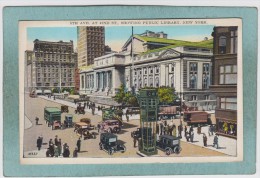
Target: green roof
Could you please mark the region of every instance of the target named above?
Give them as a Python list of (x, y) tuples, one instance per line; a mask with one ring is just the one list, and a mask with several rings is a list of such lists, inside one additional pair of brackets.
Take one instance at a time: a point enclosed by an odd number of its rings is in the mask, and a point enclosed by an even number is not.
[(150, 37), (137, 35), (135, 35), (133, 36), (143, 41), (150, 42), (162, 43), (169, 44), (173, 44), (181, 42), (186, 42), (184, 41), (171, 39), (161, 38)]
[(62, 111), (58, 108), (54, 107), (46, 107), (45, 110), (49, 112), (60, 112)]
[(164, 50), (173, 48), (182, 46), (187, 47), (198, 47), (212, 49), (213, 47), (213, 39), (209, 39), (211, 40), (207, 40), (198, 42), (193, 42), (177, 40), (171, 40), (175, 42), (171, 45), (166, 46), (164, 47), (151, 50), (149, 50), (141, 54), (141, 55), (150, 54), (148, 53), (158, 52)]

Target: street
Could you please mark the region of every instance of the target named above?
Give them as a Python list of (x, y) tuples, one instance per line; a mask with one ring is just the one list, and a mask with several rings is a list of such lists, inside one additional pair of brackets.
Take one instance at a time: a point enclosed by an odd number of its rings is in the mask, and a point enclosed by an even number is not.
[[(46, 97), (42, 97), (32, 98), (27, 94), (25, 96), (25, 113), (26, 117), (25, 120), (24, 141), (23, 145), (24, 157), (45, 157), (45, 153), (48, 147), (48, 143), (50, 139), (54, 139), (56, 135), (61, 139), (62, 143), (68, 143), (70, 150), (70, 157), (72, 157), (73, 150), (75, 149), (77, 141), (79, 137), (74, 131), (74, 128), (66, 128), (63, 130), (53, 130), (45, 124), (44, 117), (44, 106), (61, 108), (62, 100), (52, 100)], [(111, 155), (104, 151), (99, 149), (99, 140), (100, 138), (97, 130), (94, 130), (97, 136), (96, 139), (89, 139), (81, 141), (81, 150), (78, 154), (78, 157), (97, 157), (101, 158), (112, 157), (141, 157), (137, 154), (138, 148), (133, 148), (133, 140), (131, 137), (131, 132), (137, 129), (139, 125), (140, 120), (131, 118), (129, 122), (125, 122), (121, 132), (117, 134), (118, 136), (119, 143), (124, 144), (126, 148), (126, 153), (117, 152)], [(202, 156), (223, 156), (228, 155), (213, 148), (208, 149), (208, 148), (202, 146), (202, 142), (194, 144), (182, 140), (181, 143), (182, 150), (180, 154), (171, 154), (170, 156), (174, 157), (178, 156), (182, 157), (191, 156), (195, 157)], [(88, 112), (84, 115), (80, 114), (80, 115), (74, 113), (75, 108), (71, 106), (76, 106), (73, 102), (69, 106), (69, 114), (73, 114), (73, 121), (78, 123), (81, 118), (91, 118), (91, 124), (96, 126), (102, 119), (100, 115), (97, 114), (93, 116), (92, 114)], [(43, 143), (42, 147), (40, 151), (38, 151), (36, 145), (36, 141), (39, 136), (43, 136)], [(158, 149), (158, 156), (166, 156), (164, 152)], [(62, 113), (62, 124), (64, 121), (65, 115), (68, 113)], [(39, 119), (39, 125), (36, 125), (35, 120), (37, 116)], [(179, 124), (179, 118), (173, 121)]]

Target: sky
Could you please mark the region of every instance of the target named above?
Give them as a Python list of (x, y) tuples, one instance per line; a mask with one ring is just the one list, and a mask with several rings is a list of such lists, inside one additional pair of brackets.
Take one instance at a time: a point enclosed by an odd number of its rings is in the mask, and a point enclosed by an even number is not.
[[(189, 26), (134, 26), (133, 31), (134, 34), (140, 34), (148, 30), (156, 32), (160, 32), (162, 31), (168, 35), (168, 39), (173, 39), (189, 41), (202, 41), (205, 37), (212, 38), (211, 35), (214, 26), (210, 25), (193, 26)], [(36, 39), (47, 41), (58, 41), (62, 40), (66, 42), (73, 40), (75, 49), (77, 46), (77, 27), (36, 27), (34, 28), (27, 28), (27, 49), (32, 51), (33, 47), (33, 41)], [(105, 28), (105, 44), (110, 46), (114, 51), (120, 51), (121, 48), (131, 35), (131, 26), (110, 26)]]

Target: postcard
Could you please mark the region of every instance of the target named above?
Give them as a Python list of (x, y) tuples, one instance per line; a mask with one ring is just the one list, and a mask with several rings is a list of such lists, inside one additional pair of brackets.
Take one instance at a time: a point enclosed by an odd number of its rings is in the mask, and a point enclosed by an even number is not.
[(242, 24), (242, 19), (235, 18), (212, 19), (167, 19), (133, 20), (88, 20), (66, 21), (19, 21), (19, 92), (20, 164), (98, 164), (149, 163), (236, 162), (243, 161), (243, 121)]

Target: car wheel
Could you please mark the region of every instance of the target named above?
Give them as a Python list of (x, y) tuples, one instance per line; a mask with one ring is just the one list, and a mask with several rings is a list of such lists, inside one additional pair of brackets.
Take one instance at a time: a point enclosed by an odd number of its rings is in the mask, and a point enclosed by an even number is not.
[(179, 154), (181, 151), (181, 147), (180, 146), (176, 146), (173, 151), (174, 151), (175, 154)]
[(168, 148), (165, 149), (165, 153), (168, 157), (172, 152), (172, 149), (168, 147)]
[(123, 145), (121, 145), (121, 150), (122, 148), (121, 153), (124, 153), (126, 151), (126, 147)]
[(114, 133), (118, 133), (119, 132), (118, 128), (115, 127), (113, 130)]
[(109, 155), (113, 155), (114, 150), (113, 149), (109, 149), (108, 152)]

